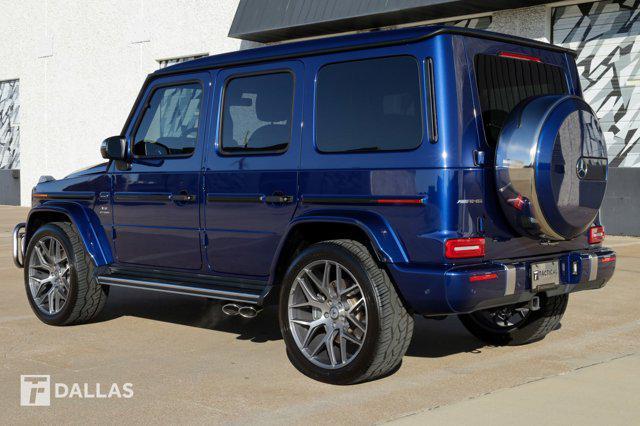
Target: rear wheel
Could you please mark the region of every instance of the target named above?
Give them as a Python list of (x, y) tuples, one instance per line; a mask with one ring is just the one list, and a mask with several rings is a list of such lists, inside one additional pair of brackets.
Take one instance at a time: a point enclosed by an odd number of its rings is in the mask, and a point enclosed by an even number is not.
[(413, 319), (403, 306), (386, 272), (377, 265), (366, 248), (360, 243), (350, 240), (335, 240), (315, 244), (307, 249), (294, 261), (285, 278), (280, 297), (280, 324), (289, 357), (294, 366), (304, 374), (314, 379), (333, 384), (350, 384), (374, 379), (391, 373), (399, 366), (411, 340), (413, 329)]
[(66, 325), (90, 321), (100, 312), (106, 303), (108, 288), (99, 285), (94, 274), (94, 263), (84, 248), (80, 237), (71, 224), (62, 222), (46, 224), (38, 229), (30, 240), (25, 256), (24, 276), (27, 295), (33, 311), (41, 321), (51, 325)]
[(488, 309), (474, 312), (470, 314), (459, 315), (461, 322), (474, 336), (487, 343), (495, 345), (520, 345), (543, 339), (546, 335), (557, 327), (566, 309), (568, 301), (568, 295), (562, 295), (551, 297), (540, 297), (540, 309), (533, 311), (526, 305), (520, 304)]

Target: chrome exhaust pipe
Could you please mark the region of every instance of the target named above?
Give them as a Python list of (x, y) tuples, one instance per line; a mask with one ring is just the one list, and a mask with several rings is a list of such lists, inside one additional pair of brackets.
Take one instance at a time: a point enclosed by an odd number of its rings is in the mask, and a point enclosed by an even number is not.
[(253, 306), (249, 305), (245, 305), (245, 306), (240, 307), (238, 312), (242, 317), (247, 318), (254, 318), (260, 313), (261, 309), (257, 309)]
[(239, 314), (240, 306), (234, 303), (231, 303), (223, 305), (222, 310), (223, 313), (229, 316), (235, 316)]

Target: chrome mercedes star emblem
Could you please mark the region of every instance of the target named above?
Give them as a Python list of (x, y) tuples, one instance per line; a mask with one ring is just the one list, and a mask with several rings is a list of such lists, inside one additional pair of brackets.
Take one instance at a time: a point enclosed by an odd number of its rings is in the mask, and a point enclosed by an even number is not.
[(588, 166), (584, 158), (580, 158), (577, 163), (576, 167), (577, 175), (580, 179), (584, 179), (586, 177), (588, 170)]

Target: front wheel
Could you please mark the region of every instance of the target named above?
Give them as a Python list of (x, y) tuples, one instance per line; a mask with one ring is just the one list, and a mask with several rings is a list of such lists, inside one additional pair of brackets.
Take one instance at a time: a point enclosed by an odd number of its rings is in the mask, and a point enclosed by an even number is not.
[(33, 311), (41, 321), (51, 325), (67, 325), (86, 322), (96, 317), (105, 305), (109, 289), (98, 284), (94, 272), (94, 265), (82, 242), (78, 233), (70, 223), (57, 222), (47, 224), (36, 230), (28, 245), (25, 255), (24, 276), (27, 296)]
[(540, 309), (533, 311), (527, 304), (512, 305), (482, 310), (458, 316), (462, 323), (476, 338), (493, 345), (521, 345), (543, 339), (546, 335), (557, 327), (566, 309), (568, 302), (568, 294), (550, 297), (540, 296)]
[(376, 264), (366, 247), (353, 240), (333, 240), (312, 245), (299, 255), (287, 272), (280, 295), (280, 326), (286, 345), (289, 358), (295, 367), (304, 374), (314, 379), (333, 384), (350, 384), (375, 379), (391, 373), (399, 366), (411, 340), (413, 329), (413, 318), (404, 307), (385, 271)]

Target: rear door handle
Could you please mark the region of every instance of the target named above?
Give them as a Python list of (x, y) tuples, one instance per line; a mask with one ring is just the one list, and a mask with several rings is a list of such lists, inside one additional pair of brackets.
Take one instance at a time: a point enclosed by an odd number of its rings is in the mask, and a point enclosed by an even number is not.
[(196, 200), (196, 195), (190, 194), (189, 194), (185, 191), (181, 191), (180, 193), (176, 194), (171, 194), (169, 197), (170, 200), (174, 202), (192, 202)]

